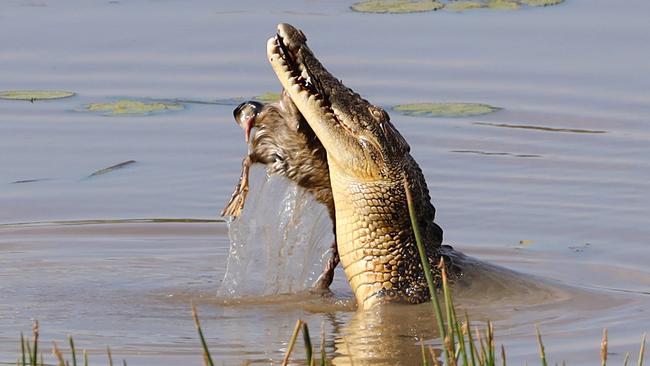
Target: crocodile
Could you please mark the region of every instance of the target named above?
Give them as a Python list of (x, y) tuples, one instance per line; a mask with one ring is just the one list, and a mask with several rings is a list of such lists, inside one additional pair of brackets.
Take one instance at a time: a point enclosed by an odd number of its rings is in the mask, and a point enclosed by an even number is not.
[(267, 41), (267, 56), (278, 79), (325, 149), (334, 201), (337, 245), (341, 263), (354, 294), (359, 309), (367, 309), (382, 303), (423, 303), (431, 298), (413, 234), (406, 198), (406, 186), (411, 193), (426, 254), (436, 282), (440, 284), (440, 270), (437, 265), (442, 257), (452, 278), (461, 275), (461, 270), (455, 261), (463, 255), (442, 244), (443, 230), (435, 221), (435, 212), (422, 171), (410, 153), (410, 146), (391, 122), (385, 110), (368, 102), (325, 69), (307, 45), (307, 38), (303, 32), (288, 24), (278, 24), (276, 35)]
[[(284, 176), (304, 189), (313, 196), (315, 200), (326, 206), (333, 225), (334, 233), (336, 238), (334, 202), (331, 189), (326, 153), (324, 148), (289, 97), (287, 93), (283, 91), (278, 102), (263, 104), (256, 101), (242, 102), (233, 112), (236, 122), (242, 127), (249, 150), (242, 162), (242, 169), (239, 181), (229, 201), (221, 213), (222, 216), (238, 217), (243, 209), (248, 191), (248, 180), (249, 172), (251, 164), (261, 164), (267, 166), (268, 173)], [(321, 274), (313, 285), (315, 290), (327, 290), (333, 281), (335, 269), (339, 262), (335, 237), (331, 247), (331, 253)]]

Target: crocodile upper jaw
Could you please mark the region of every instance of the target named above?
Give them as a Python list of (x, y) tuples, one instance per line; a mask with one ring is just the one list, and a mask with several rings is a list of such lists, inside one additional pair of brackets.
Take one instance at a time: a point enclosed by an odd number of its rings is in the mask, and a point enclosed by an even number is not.
[(409, 151), (408, 145), (389, 120), (388, 114), (382, 109), (371, 104), (342, 83), (324, 68), (306, 44), (306, 38), (301, 31), (287, 24), (280, 24), (276, 36), (269, 39), (267, 43), (267, 53), (271, 64), (281, 83), (325, 147), (331, 164), (339, 166), (340, 173), (348, 175), (358, 181), (381, 179), (387, 169), (387, 164), (398, 166)]

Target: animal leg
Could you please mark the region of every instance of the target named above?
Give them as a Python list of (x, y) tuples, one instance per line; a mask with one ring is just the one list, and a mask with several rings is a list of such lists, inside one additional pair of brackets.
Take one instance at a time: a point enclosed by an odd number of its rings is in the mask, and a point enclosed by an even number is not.
[(335, 239), (331, 246), (332, 250), (332, 253), (329, 259), (324, 268), (323, 272), (316, 281), (313, 287), (319, 290), (327, 290), (333, 281), (335, 269), (338, 264), (340, 260), (336, 243)]
[(249, 189), (249, 172), (252, 161), (250, 155), (247, 155), (242, 162), (242, 169), (239, 181), (234, 190), (229, 201), (222, 211), (220, 216), (230, 216), (237, 217), (241, 214)]

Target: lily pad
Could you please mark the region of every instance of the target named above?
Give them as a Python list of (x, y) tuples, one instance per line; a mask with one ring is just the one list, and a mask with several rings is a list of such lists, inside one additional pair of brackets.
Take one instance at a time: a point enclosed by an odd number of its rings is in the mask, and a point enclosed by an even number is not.
[(405, 13), (422, 12), (439, 10), (443, 8), (444, 4), (438, 1), (433, 0), (421, 1), (395, 0), (367, 0), (365, 1), (357, 2), (351, 6), (351, 9), (355, 11), (369, 13)]
[(472, 103), (416, 103), (414, 104), (407, 104), (394, 106), (393, 110), (408, 116), (423, 117), (463, 117), (481, 115), (499, 110), (502, 108), (491, 106), (486, 104)]
[(461, 11), (480, 8), (485, 8), (486, 4), (482, 2), (478, 1), (452, 1), (454, 2), (449, 2), (445, 7), (445, 9), (455, 11)]
[(275, 102), (279, 100), (281, 96), (280, 93), (267, 92), (261, 95), (252, 98), (260, 102), (266, 103), (270, 103)]
[(15, 100), (24, 100), (28, 101), (57, 99), (70, 97), (76, 94), (73, 92), (58, 90), (10, 90), (8, 91), (0, 91), (0, 99)]
[(440, 10), (461, 11), (484, 8), (502, 10), (515, 10), (521, 7), (538, 7), (556, 5), (565, 1), (563, 0), (366, 0), (352, 4), (351, 9), (355, 11), (369, 13), (407, 13), (422, 12)]
[(529, 6), (538, 7), (557, 5), (565, 1), (563, 0), (520, 0), (521, 3)]
[(84, 109), (85, 111), (104, 112), (108, 115), (143, 115), (157, 112), (175, 110), (180, 110), (184, 108), (183, 104), (179, 103), (156, 102), (148, 103), (131, 100), (120, 100), (120, 101), (109, 103), (92, 103), (87, 105)]
[(507, 0), (489, 0), (486, 4), (488, 8), (502, 10), (514, 10), (519, 9), (520, 5), (517, 1)]

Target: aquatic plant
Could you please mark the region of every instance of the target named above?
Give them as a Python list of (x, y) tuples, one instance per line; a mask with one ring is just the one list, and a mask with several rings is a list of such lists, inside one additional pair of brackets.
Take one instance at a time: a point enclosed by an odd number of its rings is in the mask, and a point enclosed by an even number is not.
[(456, 1), (450, 2), (444, 7), (448, 10), (457, 11), (461, 11), (473, 9), (483, 8), (486, 6), (485, 3), (478, 1), (468, 0), (470, 1)]
[(195, 306), (192, 304), (192, 316), (202, 345), (204, 365), (207, 366), (215, 366), (213, 361), (204, 336), (203, 333), (198, 316), (198, 313)]
[[(32, 328), (33, 337), (31, 343), (21, 332), (20, 341), (21, 353), (16, 362), (16, 366), (49, 366), (53, 364), (44, 363), (44, 357), (42, 351), (39, 355), (39, 338), (40, 330), (38, 321), (35, 321)], [(78, 352), (73, 339), (70, 335), (68, 341), (72, 363), (65, 359), (65, 355), (55, 342), (53, 345), (52, 353), (56, 359), (56, 366), (78, 366), (77, 356)], [(82, 350), (83, 366), (89, 366), (89, 359), (86, 350)], [(107, 347), (108, 366), (113, 366), (113, 358), (109, 347)], [(127, 366), (126, 360), (122, 360), (122, 365)]]
[(179, 103), (155, 102), (147, 103), (139, 101), (125, 99), (116, 102), (102, 103), (92, 103), (85, 106), (81, 111), (100, 112), (104, 112), (105, 115), (145, 115), (163, 111), (169, 111), (180, 110), (184, 108), (183, 104)]
[(473, 9), (482, 9), (513, 10), (518, 9), (522, 6), (533, 7), (541, 7), (561, 4), (565, 0), (446, 0), (442, 1), (432, 0), (365, 0), (353, 4), (350, 8), (354, 11), (368, 13), (410, 13), (442, 10), (461, 11)]
[(264, 103), (270, 103), (278, 101), (280, 98), (280, 93), (268, 92), (265, 93), (254, 97), (252, 98), (255, 100)]
[(0, 91), (0, 99), (13, 100), (20, 100), (29, 101), (33, 102), (37, 100), (44, 100), (59, 99), (64, 98), (71, 97), (76, 94), (73, 92), (58, 90), (10, 90), (8, 91)]
[(408, 116), (423, 117), (463, 117), (480, 115), (489, 113), (500, 110), (501, 108), (485, 104), (475, 103), (416, 103), (410, 104), (395, 105), (392, 109), (397, 112)]
[(433, 11), (441, 9), (445, 6), (440, 2), (431, 0), (423, 1), (393, 0), (368, 0), (356, 3), (351, 6), (351, 9), (358, 12), (373, 13), (407, 13)]

